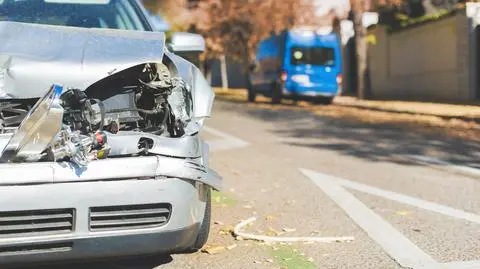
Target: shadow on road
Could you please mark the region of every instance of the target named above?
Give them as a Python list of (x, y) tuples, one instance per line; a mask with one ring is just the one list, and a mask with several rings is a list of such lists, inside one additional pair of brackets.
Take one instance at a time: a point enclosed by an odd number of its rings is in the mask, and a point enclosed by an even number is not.
[(173, 260), (171, 256), (167, 255), (168, 256), (148, 257), (138, 257), (126, 259), (109, 260), (93, 262), (71, 263), (62, 263), (39, 265), (38, 264), (29, 266), (15, 267), (15, 269), (152, 269), (171, 262)]
[[(285, 108), (272, 108), (248, 107), (238, 102), (223, 101), (223, 103), (228, 109), (242, 115), (248, 115), (265, 121), (277, 123), (271, 131), (279, 136), (292, 139), (285, 139), (286, 143), (295, 146), (332, 150), (347, 155), (373, 161), (385, 161), (412, 165), (416, 163), (404, 156), (409, 155), (426, 155), (461, 165), (466, 165), (480, 168), (478, 161), (480, 150), (480, 143), (446, 136), (441, 134), (429, 132), (421, 132), (405, 125), (367, 123), (363, 123), (326, 116), (320, 116), (306, 110)], [(232, 102), (239, 105), (232, 106)]]

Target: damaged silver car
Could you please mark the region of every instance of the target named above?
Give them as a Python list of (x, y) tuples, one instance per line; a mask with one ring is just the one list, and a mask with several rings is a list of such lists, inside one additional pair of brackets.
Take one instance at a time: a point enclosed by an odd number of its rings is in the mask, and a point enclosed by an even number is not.
[(165, 34), (156, 32), (81, 28), (2, 21), (0, 28), (0, 263), (108, 257), (201, 249), (207, 240), (210, 224), (211, 204), (210, 191), (221, 187), (221, 178), (208, 167), (208, 146), (201, 141), (199, 134), (205, 118), (210, 117), (214, 93), (197, 67), (166, 49)]

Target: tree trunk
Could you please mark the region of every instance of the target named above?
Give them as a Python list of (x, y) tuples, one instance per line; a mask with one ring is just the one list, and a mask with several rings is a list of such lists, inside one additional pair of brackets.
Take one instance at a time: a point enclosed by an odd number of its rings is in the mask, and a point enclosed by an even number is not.
[(366, 82), (367, 56), (366, 30), (363, 26), (362, 21), (362, 12), (357, 11), (353, 11), (353, 16), (355, 35), (356, 56), (357, 60), (357, 94), (360, 99), (365, 99), (369, 98), (368, 90), (366, 87)]
[(226, 58), (225, 54), (222, 54), (220, 57), (221, 78), (222, 82), (222, 88), (227, 89), (228, 87), (228, 74)]

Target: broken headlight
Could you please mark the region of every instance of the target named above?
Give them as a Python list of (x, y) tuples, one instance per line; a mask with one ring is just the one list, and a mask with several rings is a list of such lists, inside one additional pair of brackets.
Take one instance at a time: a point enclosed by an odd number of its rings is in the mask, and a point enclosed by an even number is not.
[(63, 109), (60, 104), (59, 98), (63, 91), (62, 87), (54, 85), (42, 99), (40, 99), (30, 111), (20, 125), (17, 131), (12, 137), (4, 149), (0, 157), (0, 162), (17, 161), (23, 161), (36, 160), (41, 158), (44, 151), (52, 142), (57, 134), (61, 129), (62, 125)]

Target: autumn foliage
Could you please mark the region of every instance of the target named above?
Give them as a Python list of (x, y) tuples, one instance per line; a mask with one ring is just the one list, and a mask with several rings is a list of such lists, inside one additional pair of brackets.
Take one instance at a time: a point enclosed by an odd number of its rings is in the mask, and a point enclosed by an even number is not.
[(173, 26), (174, 30), (194, 31), (201, 34), (205, 37), (207, 45), (207, 54), (203, 56), (207, 58), (214, 58), (222, 54), (226, 54), (237, 59), (238, 61), (247, 63), (252, 56), (255, 48), (259, 41), (273, 32), (278, 32), (295, 25), (314, 25), (320, 23), (315, 14), (315, 9), (311, 0), (205, 0), (195, 1), (194, 5), (186, 0), (161, 0), (154, 5), (150, 3), (150, 7), (161, 13)]

